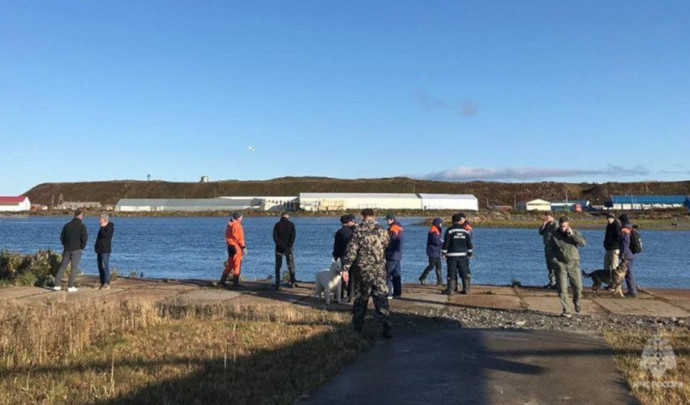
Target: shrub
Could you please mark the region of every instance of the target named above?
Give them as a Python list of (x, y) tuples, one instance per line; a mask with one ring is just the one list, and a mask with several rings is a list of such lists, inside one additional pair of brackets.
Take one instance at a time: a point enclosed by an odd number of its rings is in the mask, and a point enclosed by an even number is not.
[(58, 270), (61, 262), (61, 256), (52, 250), (39, 250), (32, 254), (24, 255), (20, 253), (3, 250), (0, 253), (0, 279), (10, 284), (21, 285), (29, 285), (42, 286), (51, 285)]

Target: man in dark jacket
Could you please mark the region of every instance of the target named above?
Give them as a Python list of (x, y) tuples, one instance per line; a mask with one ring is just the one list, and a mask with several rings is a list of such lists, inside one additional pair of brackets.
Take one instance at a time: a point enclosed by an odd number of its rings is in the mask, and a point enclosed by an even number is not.
[(453, 225), (447, 229), (444, 238), (442, 248), (442, 254), (447, 258), (447, 287), (443, 292), (444, 294), (453, 295), (456, 289), (458, 273), (459, 271), (462, 281), (463, 287), (462, 294), (469, 294), (470, 290), (471, 276), (469, 263), (469, 259), (472, 255), (473, 249), (471, 231), (468, 231), (463, 225), (465, 218), (464, 213), (457, 213), (452, 216)]
[(276, 278), (275, 283), (276, 290), (280, 290), (281, 275), (280, 273), (284, 255), (286, 260), (290, 276), (289, 287), (293, 289), (296, 285), (293, 249), (293, 245), (296, 238), (296, 232), (294, 224), (290, 221), (288, 212), (282, 212), (280, 221), (275, 224), (273, 231), (273, 239), (276, 245), (275, 252), (275, 274)]
[(105, 213), (100, 214), (99, 222), (100, 226), (95, 245), (95, 251), (97, 255), (97, 261), (101, 285), (99, 288), (105, 290), (110, 289), (110, 280), (109, 257), (111, 253), (111, 243), (114, 231), (114, 227), (113, 223), (109, 221), (109, 216)]
[(56, 276), (54, 290), (59, 291), (61, 290), (62, 277), (67, 266), (71, 261), (71, 268), (68, 283), (67, 292), (76, 292), (75, 282), (76, 276), (79, 270), (79, 264), (82, 252), (86, 245), (88, 237), (87, 229), (82, 222), (83, 217), (83, 213), (81, 209), (76, 209), (73, 220), (64, 225), (60, 237), (61, 242), (63, 246), (63, 253), (62, 262)]
[(604, 265), (603, 269), (612, 272), (618, 265), (620, 250), (621, 228), (620, 223), (610, 211), (606, 216), (607, 218), (607, 224), (603, 244), (605, 251)]
[(543, 241), (546, 264), (548, 275), (548, 283), (543, 287), (546, 289), (556, 289), (556, 279), (555, 266), (552, 262), (552, 258), (550, 254), (550, 250), (547, 245), (554, 232), (558, 229), (558, 225), (554, 219), (551, 212), (546, 212), (544, 216), (544, 220), (539, 229), (539, 234), (542, 235)]
[(437, 285), (443, 285), (442, 278), (441, 250), (443, 242), (441, 235), (443, 220), (440, 218), (435, 218), (432, 223), (427, 236), (426, 253), (428, 257), (428, 265), (419, 278), (420, 284), (425, 285), (425, 280), (430, 271), (435, 268), (437, 280)]
[[(348, 245), (352, 237), (353, 232), (355, 228), (355, 216), (351, 214), (340, 216), (341, 227), (335, 234), (332, 256), (334, 260), (340, 260), (341, 265), (344, 264)], [(342, 282), (342, 297), (347, 296), (348, 303), (354, 298), (354, 286), (355, 266), (353, 265), (348, 272), (348, 283)]]
[(385, 252), (388, 292), (388, 298), (401, 298), (402, 291), (401, 274), (401, 265), (403, 242), (403, 226), (398, 222), (393, 214), (387, 214), (386, 219), (388, 226), (388, 233), (390, 238), (390, 242)]
[(634, 298), (637, 297), (638, 293), (635, 274), (633, 271), (633, 267), (635, 256), (630, 247), (631, 240), (631, 236), (634, 226), (630, 221), (626, 214), (622, 214), (619, 218), (622, 226), (621, 235), (619, 242), (620, 256), (621, 259), (625, 259), (628, 271), (625, 276), (627, 291), (626, 296)]

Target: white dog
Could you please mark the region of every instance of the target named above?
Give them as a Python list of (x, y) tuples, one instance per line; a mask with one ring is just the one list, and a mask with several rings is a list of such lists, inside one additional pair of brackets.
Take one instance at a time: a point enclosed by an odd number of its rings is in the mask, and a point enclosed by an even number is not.
[(326, 300), (326, 304), (330, 304), (331, 296), (331, 292), (335, 292), (336, 302), (341, 303), (342, 282), (342, 278), (340, 274), (342, 267), (339, 259), (332, 262), (330, 268), (321, 271), (316, 274), (315, 287), (315, 298), (320, 298), (322, 291)]

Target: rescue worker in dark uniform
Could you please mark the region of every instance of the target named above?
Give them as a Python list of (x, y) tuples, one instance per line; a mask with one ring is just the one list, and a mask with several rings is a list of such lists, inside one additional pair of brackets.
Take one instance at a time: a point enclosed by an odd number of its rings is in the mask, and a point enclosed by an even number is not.
[(437, 285), (443, 285), (442, 276), (441, 249), (443, 244), (442, 235), (442, 230), (443, 220), (440, 218), (435, 218), (432, 223), (427, 235), (427, 240), (426, 251), (428, 258), (429, 265), (424, 269), (419, 279), (420, 284), (425, 285), (425, 281), (427, 276), (432, 269), (435, 268), (437, 281)]
[(386, 221), (389, 226), (388, 230), (390, 241), (385, 253), (388, 291), (388, 298), (401, 298), (402, 290), (401, 265), (404, 231), (402, 225), (396, 219), (394, 215), (390, 213), (386, 215)]
[(388, 233), (380, 225), (376, 223), (373, 209), (363, 209), (362, 214), (363, 220), (355, 229), (347, 249), (343, 270), (347, 272), (356, 261), (358, 270), (355, 280), (355, 298), (352, 311), (353, 311), (352, 324), (355, 331), (361, 331), (366, 313), (369, 297), (372, 296), (377, 315), (383, 326), (383, 337), (391, 337), (391, 327), (389, 306), (387, 298), (387, 292), (385, 258), (385, 250), (390, 241)]
[[(332, 256), (333, 260), (340, 260), (341, 266), (345, 261), (347, 247), (352, 237), (355, 226), (355, 216), (351, 214), (347, 214), (340, 217), (341, 227), (334, 235), (334, 242)], [(349, 302), (353, 299), (354, 293), (354, 277), (355, 269), (354, 266), (348, 271), (348, 283), (342, 282), (342, 297), (347, 296), (347, 301)]]
[(457, 288), (457, 278), (459, 272), (463, 286), (462, 294), (469, 294), (470, 290), (470, 274), (469, 259), (472, 255), (473, 247), (471, 239), (471, 232), (466, 229), (463, 225), (465, 217), (464, 213), (457, 213), (452, 216), (453, 225), (446, 230), (442, 251), (447, 260), (447, 266), (448, 270), (447, 280), (448, 284), (443, 293), (449, 295), (453, 295)]

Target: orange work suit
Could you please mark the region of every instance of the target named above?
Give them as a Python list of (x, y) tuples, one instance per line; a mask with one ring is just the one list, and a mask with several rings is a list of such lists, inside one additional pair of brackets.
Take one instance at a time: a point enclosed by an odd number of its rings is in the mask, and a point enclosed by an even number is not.
[(228, 247), (228, 260), (223, 275), (226, 276), (232, 271), (235, 279), (239, 279), (241, 269), (242, 255), (242, 250), (246, 247), (243, 229), (240, 221), (232, 220), (227, 223), (225, 237)]

